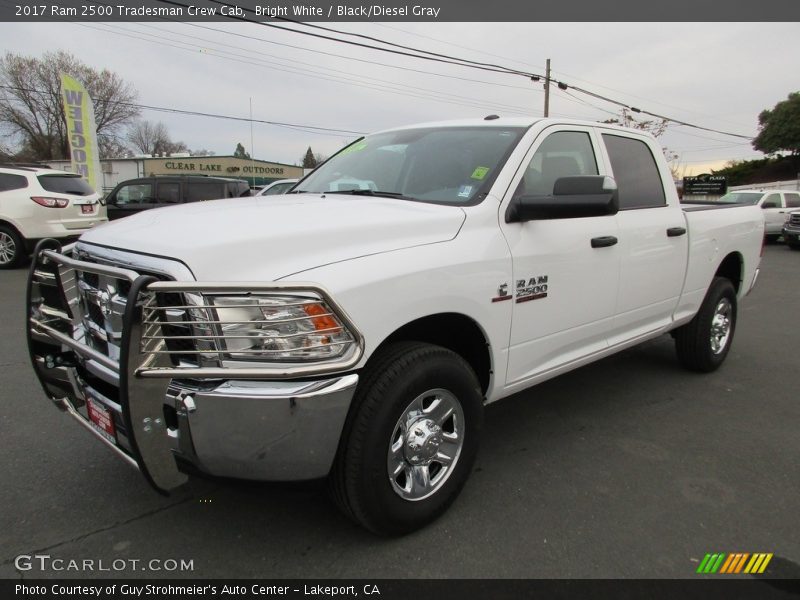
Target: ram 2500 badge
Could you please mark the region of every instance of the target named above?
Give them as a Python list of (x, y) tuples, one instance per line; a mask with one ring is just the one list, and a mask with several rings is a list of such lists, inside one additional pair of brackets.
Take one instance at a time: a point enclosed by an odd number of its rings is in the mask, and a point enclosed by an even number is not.
[(377, 533), (412, 531), (439, 516), (455, 498), (469, 475), (478, 450), (484, 405), (658, 335), (672, 333), (680, 362), (690, 369), (709, 372), (723, 363), (734, 337), (738, 303), (756, 283), (764, 230), (764, 220), (757, 207), (681, 207), (658, 142), (644, 133), (591, 122), (496, 118), (420, 125), (372, 134), (349, 145), (283, 196), (231, 199), (148, 211), (87, 232), (73, 248), (51, 240), (40, 243), (30, 271), (26, 326), (32, 363), (48, 397), (164, 493), (186, 481), (186, 463), (208, 474), (260, 480), (297, 480), (328, 477), (335, 502), (353, 519)]

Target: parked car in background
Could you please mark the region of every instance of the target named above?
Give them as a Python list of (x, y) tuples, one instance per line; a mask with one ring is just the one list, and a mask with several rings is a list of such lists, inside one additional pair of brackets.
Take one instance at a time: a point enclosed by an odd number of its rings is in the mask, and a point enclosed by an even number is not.
[(37, 241), (44, 238), (54, 238), (63, 242), (72, 241), (92, 227), (107, 220), (105, 208), (100, 202), (100, 195), (79, 175), (43, 167), (8, 164), (0, 164), (0, 268), (4, 269), (16, 267), (32, 252)]
[(789, 217), (784, 226), (782, 232), (784, 241), (788, 247), (794, 250), (800, 250), (800, 210), (789, 213)]
[(765, 237), (772, 241), (777, 240), (782, 234), (783, 227), (787, 220), (790, 209), (800, 209), (800, 192), (789, 190), (739, 190), (730, 192), (715, 202), (721, 203), (744, 204), (756, 205), (762, 208), (765, 220)]
[(275, 195), (283, 194), (287, 192), (296, 185), (299, 179), (295, 178), (288, 179), (284, 179), (275, 181), (265, 186), (255, 194), (256, 196)]
[(118, 184), (106, 199), (109, 219), (114, 220), (149, 209), (198, 201), (251, 196), (250, 187), (246, 181), (228, 178), (199, 176), (154, 176), (131, 179)]

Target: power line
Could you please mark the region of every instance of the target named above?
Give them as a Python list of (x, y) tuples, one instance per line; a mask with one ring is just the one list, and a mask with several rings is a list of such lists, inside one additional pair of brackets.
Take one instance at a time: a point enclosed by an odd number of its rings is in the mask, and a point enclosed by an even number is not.
[[(384, 44), (388, 46), (426, 54), (434, 57), (457, 61), (466, 64), (501, 70), (510, 73), (529, 77), (531, 74), (500, 65), (470, 60), (407, 46), (391, 42), (370, 36), (336, 29), (316, 24), (278, 16), (277, 19), (312, 28), (343, 35), (347, 35), (361, 39)], [(208, 0), (215, 3), (231, 7), (234, 6), (220, 0)]]
[[(135, 31), (108, 24), (101, 24), (103, 28), (92, 25), (73, 23), (79, 26), (140, 40), (151, 43), (155, 43), (183, 50), (191, 50), (174, 44), (182, 44), (196, 48), (207, 54), (221, 58), (274, 70), (340, 83), (347, 82), (351, 85), (382, 91), (388, 89), (391, 93), (478, 108), (484, 110), (495, 110), (500, 109), (521, 114), (529, 114), (528, 110), (522, 107), (475, 99), (421, 87), (405, 85), (399, 85), (387, 80), (363, 75), (358, 76), (378, 83), (350, 78), (331, 76), (325, 71), (301, 68), (272, 62), (268, 63), (258, 59), (208, 46), (202, 46), (179, 40), (165, 41), (163, 37), (145, 32)], [(209, 44), (219, 44), (248, 52), (248, 49), (193, 36), (178, 33), (178, 35), (200, 40)], [(272, 59), (309, 65), (300, 61), (278, 57)], [(335, 69), (328, 70), (344, 74), (348, 72)], [(150, 39), (139, 37), (141, 35), (157, 39)], [(144, 25), (160, 31), (164, 30)], [(414, 89), (421, 93), (413, 93)]]
[[(533, 78), (540, 81), (543, 77), (541, 74), (531, 73), (489, 63), (482, 63), (435, 53), (407, 46), (403, 46), (380, 40), (376, 41), (385, 44), (404, 48), (404, 50), (397, 50), (311, 32), (279, 26), (273, 23), (254, 21), (245, 17), (241, 17), (234, 15), (227, 15), (229, 19), (235, 20), (341, 43), (404, 56), (426, 60), (451, 64), (459, 66)], [(674, 123), (697, 129), (745, 139), (752, 139), (752, 136), (729, 132), (694, 124), (678, 119), (636, 107), (585, 88), (569, 84), (549, 78), (550, 82), (557, 84), (560, 89), (566, 89), (570, 88), (578, 92), (627, 109), (635, 113), (640, 113)], [(339, 32), (335, 30), (321, 26), (308, 24), (286, 18), (281, 19), (287, 21), (320, 29)], [(160, 2), (186, 8), (187, 5), (169, 0), (159, 0)], [(343, 34), (375, 40), (369, 36), (345, 32)], [(230, 7), (235, 6), (219, 0), (209, 0), (214, 3)], [(244, 11), (255, 14), (254, 10), (245, 8)], [(405, 51), (410, 49), (417, 54)]]
[[(354, 57), (304, 47), (247, 35), (238, 32), (222, 30), (189, 22), (176, 20), (163, 16), (155, 16), (160, 20), (220, 33), (226, 36), (233, 36), (311, 53), (323, 55), (382, 67), (428, 75), (437, 77), (502, 87), (542, 93), (536, 88), (519, 86), (462, 77), (417, 69)], [(97, 0), (89, 0), (91, 3), (104, 6), (113, 6), (107, 3)], [(136, 23), (141, 26), (148, 26), (143, 23)], [(177, 33), (189, 37), (196, 37), (183, 34)], [(295, 31), (290, 28), (286, 31)]]
[[(531, 66), (538, 69), (544, 69), (544, 67), (537, 65), (533, 65), (510, 57), (494, 54), (481, 50), (461, 45), (448, 41), (380, 23), (374, 23), (375, 26), (383, 27), (411, 35), (432, 40), (436, 42), (463, 49), (485, 55), (512, 61), (522, 65)], [(705, 117), (713, 118), (717, 120), (733, 124), (737, 124), (732, 121), (681, 107), (661, 102), (632, 94), (591, 81), (583, 79), (560, 70), (552, 70), (575, 80), (598, 86), (616, 92), (629, 95), (640, 99), (667, 107), (689, 112)]]
[[(346, 134), (365, 135), (365, 132), (343, 129), (321, 127), (310, 125), (304, 125), (250, 118), (188, 110), (112, 100), (108, 98), (93, 98), (95, 101), (161, 112), (221, 119), (245, 122), (249, 122), (296, 129), (310, 133), (317, 133), (321, 132), (339, 134)], [(0, 85), (2, 89), (21, 91), (47, 95), (45, 90), (4, 85)]]
[[(476, 64), (467, 64), (467, 61), (451, 60), (430, 56), (385, 48), (350, 40), (345, 40), (321, 34), (284, 27), (272, 23), (255, 21), (234, 15), (226, 15), (228, 19), (240, 21), (259, 25), (276, 29), (350, 45), (404, 56), (437, 62), (462, 66), (488, 71), (503, 73), (509, 73), (508, 69), (499, 69), (480, 66)], [(189, 8), (189, 5), (184, 4), (170, 0), (158, 0), (159, 2), (183, 8)], [(220, 2), (216, 0), (208, 0), (234, 8), (234, 5)], [(253, 9), (242, 8), (243, 11), (255, 14)]]

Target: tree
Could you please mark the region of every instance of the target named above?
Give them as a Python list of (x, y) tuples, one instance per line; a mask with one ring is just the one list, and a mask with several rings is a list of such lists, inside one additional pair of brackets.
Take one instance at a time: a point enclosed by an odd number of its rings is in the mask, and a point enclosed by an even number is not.
[(776, 104), (772, 110), (764, 110), (758, 115), (759, 127), (759, 133), (752, 143), (754, 148), (767, 154), (775, 154), (781, 151), (788, 152), (795, 156), (800, 155), (800, 92), (789, 93), (787, 99)]
[(309, 146), (302, 160), (302, 167), (312, 169), (317, 166), (318, 162), (312, 150)]
[(233, 155), (236, 158), (250, 159), (251, 157), (249, 153), (247, 153), (244, 147), (241, 143), (237, 143), (237, 145)]
[(136, 122), (128, 129), (127, 138), (134, 148), (141, 153), (152, 156), (164, 154), (167, 155), (179, 152), (189, 152), (188, 146), (183, 141), (172, 141), (166, 126), (161, 122), (157, 122), (141, 120)]
[(102, 140), (98, 140), (100, 158), (104, 159), (117, 158), (123, 158), (132, 157), (133, 154), (125, 139), (121, 137), (108, 135), (110, 136), (104, 136)]
[(143, 154), (153, 155), (157, 153), (159, 147), (170, 140), (166, 127), (163, 123), (143, 120), (133, 123), (129, 128), (127, 134), (127, 138), (134, 148)]
[(85, 64), (70, 53), (60, 51), (53, 53), (46, 53), (40, 58), (19, 55), (8, 52), (0, 59), (0, 83), (3, 87), (0, 93), (0, 125), (18, 148), (35, 160), (50, 160), (70, 157), (66, 123), (60, 91), (60, 73), (67, 73), (82, 81), (93, 101), (99, 147), (108, 147), (109, 139), (118, 135), (123, 128), (139, 114), (139, 109), (131, 104), (138, 98), (135, 89), (118, 75), (106, 69), (99, 71)]

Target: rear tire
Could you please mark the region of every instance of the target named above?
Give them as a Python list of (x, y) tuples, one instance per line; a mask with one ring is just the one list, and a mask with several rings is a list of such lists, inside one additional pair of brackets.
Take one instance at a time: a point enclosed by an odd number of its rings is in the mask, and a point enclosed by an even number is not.
[(674, 335), (677, 355), (682, 365), (688, 369), (699, 372), (710, 372), (716, 370), (725, 359), (733, 341), (737, 314), (737, 303), (736, 292), (730, 280), (717, 276), (711, 283), (700, 309), (691, 321), (676, 330)]
[(0, 269), (11, 269), (21, 265), (27, 255), (26, 255), (24, 242), (15, 229), (5, 225), (0, 225)]
[(459, 355), (442, 347), (416, 342), (402, 342), (390, 345), (370, 360), (362, 375), (329, 480), (332, 497), (341, 510), (357, 523), (377, 534), (396, 535), (414, 531), (439, 517), (456, 498), (471, 472), (477, 452), (483, 420), (483, 399), (478, 380), (472, 369)]

